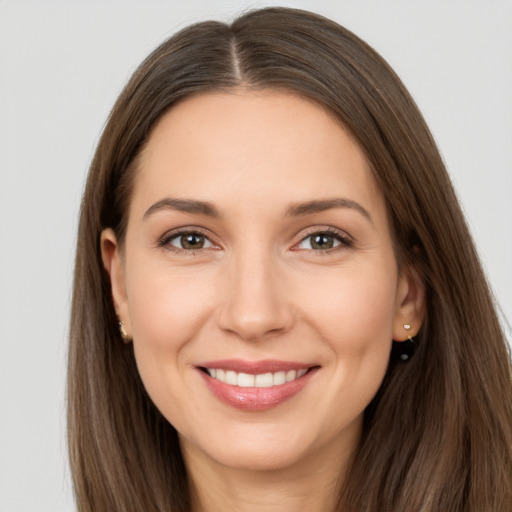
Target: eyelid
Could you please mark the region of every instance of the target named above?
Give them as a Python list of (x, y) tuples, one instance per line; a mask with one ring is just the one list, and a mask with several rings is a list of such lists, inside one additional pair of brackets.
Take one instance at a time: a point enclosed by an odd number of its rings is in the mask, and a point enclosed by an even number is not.
[[(195, 226), (183, 226), (168, 231), (157, 240), (157, 247), (164, 248), (170, 251), (181, 253), (193, 254), (206, 249), (218, 249), (219, 245), (212, 239), (212, 235), (208, 233), (205, 229)], [(192, 249), (184, 249), (171, 245), (170, 241), (186, 234), (195, 234), (204, 237), (212, 246), (194, 250)]]
[(200, 237), (204, 241), (204, 245), (196, 250), (200, 250), (210, 248), (214, 246), (210, 239), (200, 233), (192, 232), (186, 232), (188, 233), (179, 234), (169, 237), (167, 242), (170, 246), (179, 250), (184, 250), (191, 253), (194, 249), (185, 249), (174, 244), (173, 242), (180, 240), (185, 236), (192, 235), (196, 237)]
[[(308, 228), (300, 234), (300, 240), (293, 245), (292, 250), (298, 251), (301, 250), (313, 252), (319, 254), (332, 252), (349, 248), (354, 246), (354, 239), (344, 231), (332, 226), (313, 226)], [(321, 234), (326, 234), (335, 238), (341, 243), (334, 247), (322, 250), (306, 249), (301, 249), (297, 247), (308, 238), (314, 235), (318, 235)]]
[[(354, 246), (354, 240), (351, 236), (341, 229), (330, 226), (312, 226), (300, 232), (300, 239), (292, 246), (291, 250), (296, 251), (302, 250), (322, 254), (333, 252), (349, 248)], [(207, 249), (220, 249), (220, 246), (209, 231), (197, 226), (181, 226), (168, 231), (158, 239), (157, 246), (174, 252), (192, 254)], [(335, 238), (340, 242), (337, 246), (323, 250), (305, 249), (298, 248), (298, 246), (308, 238), (318, 234), (326, 234)], [(205, 238), (212, 246), (194, 250), (192, 249), (184, 249), (171, 245), (169, 241), (187, 234), (196, 234)]]

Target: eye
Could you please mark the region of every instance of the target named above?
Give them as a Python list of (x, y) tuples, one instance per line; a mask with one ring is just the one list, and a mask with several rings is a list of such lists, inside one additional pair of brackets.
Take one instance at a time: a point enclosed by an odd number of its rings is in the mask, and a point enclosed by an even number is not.
[(179, 250), (190, 251), (194, 251), (214, 247), (214, 244), (203, 234), (196, 232), (183, 232), (179, 233), (176, 233), (162, 240), (162, 245), (170, 246)]
[(316, 232), (309, 235), (302, 239), (296, 247), (300, 250), (327, 251), (338, 248), (347, 247), (351, 246), (352, 242), (345, 236), (340, 233), (334, 233), (327, 231), (323, 231), (321, 232)]

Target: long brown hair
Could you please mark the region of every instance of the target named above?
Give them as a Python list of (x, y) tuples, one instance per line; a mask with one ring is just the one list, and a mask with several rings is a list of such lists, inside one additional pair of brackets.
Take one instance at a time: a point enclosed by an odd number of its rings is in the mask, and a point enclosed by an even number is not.
[(340, 498), (340, 510), (375, 512), (510, 512), (512, 508), (512, 390), (510, 360), (489, 289), (460, 208), (435, 143), (417, 107), (396, 75), (377, 53), (349, 31), (318, 15), (294, 9), (270, 8), (245, 13), (230, 25), (208, 21), (186, 28), (163, 43), (140, 65), (114, 106), (92, 162), (81, 208), (76, 260), (70, 336), (68, 387), (68, 421), (69, 453), (79, 511), (186, 511), (191, 507), (186, 473), (176, 432), (149, 400), (138, 375), (131, 346), (121, 342), (111, 298), (110, 284), (101, 262), (100, 232), (111, 226), (122, 244), (137, 158), (157, 120), (181, 98), (206, 91), (228, 91), (234, 87), (287, 89), (323, 105), (351, 131), (363, 149), (385, 200), (399, 260), (414, 266), (425, 282), (427, 302), (426, 320), (418, 336), (416, 354), (407, 364), (390, 358), (389, 370), (377, 395), (366, 410), (363, 437)]

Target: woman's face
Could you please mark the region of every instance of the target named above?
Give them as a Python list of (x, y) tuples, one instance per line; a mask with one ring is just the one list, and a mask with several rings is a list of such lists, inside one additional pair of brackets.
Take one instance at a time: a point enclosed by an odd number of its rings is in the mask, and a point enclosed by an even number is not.
[(420, 287), (408, 271), (398, 271), (383, 199), (374, 182), (364, 156), (350, 135), (318, 105), (294, 95), (269, 91), (249, 92), (240, 89), (231, 93), (211, 93), (188, 98), (166, 113), (156, 126), (143, 153), (134, 186), (124, 247), (121, 251), (111, 230), (103, 232), (103, 257), (110, 275), (117, 312), (132, 340), (141, 379), (156, 406), (179, 433), (185, 457), (238, 468), (268, 469), (285, 467), (320, 456), (347, 456), (353, 451), (361, 431), (363, 411), (378, 390), (387, 367), (392, 339), (407, 339), (403, 324), (411, 323), (415, 332), (421, 298)]

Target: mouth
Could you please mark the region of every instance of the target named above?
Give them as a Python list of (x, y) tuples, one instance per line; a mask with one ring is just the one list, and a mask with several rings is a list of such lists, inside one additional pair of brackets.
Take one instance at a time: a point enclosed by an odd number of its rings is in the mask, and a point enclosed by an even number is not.
[(210, 368), (204, 367), (200, 369), (212, 378), (216, 380), (232, 386), (244, 387), (267, 388), (283, 385), (294, 381), (305, 375), (309, 371), (315, 367), (304, 368), (297, 370), (293, 370), (261, 373), (253, 374), (218, 368)]
[(237, 360), (226, 360), (205, 363), (196, 367), (208, 388), (214, 396), (222, 402), (235, 408), (250, 411), (261, 411), (273, 408), (298, 394), (308, 384), (315, 373), (319, 370), (320, 366), (300, 363), (273, 361), (248, 362)]

